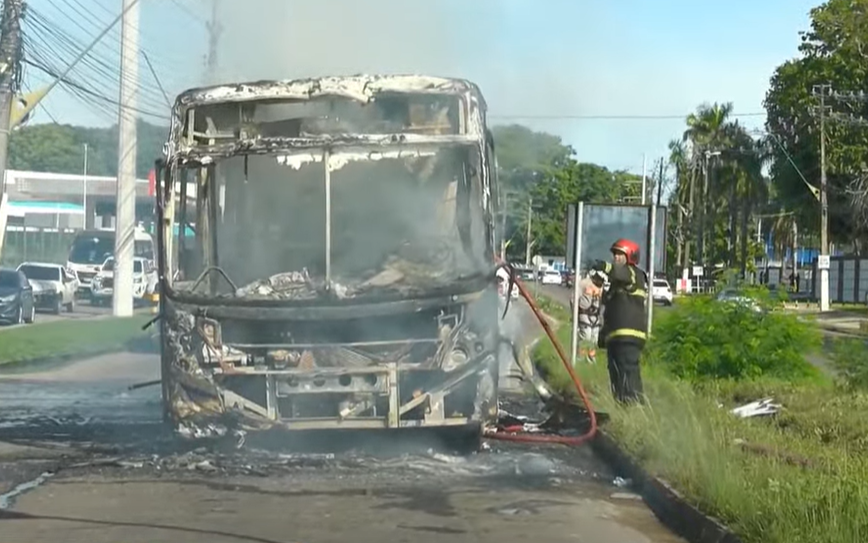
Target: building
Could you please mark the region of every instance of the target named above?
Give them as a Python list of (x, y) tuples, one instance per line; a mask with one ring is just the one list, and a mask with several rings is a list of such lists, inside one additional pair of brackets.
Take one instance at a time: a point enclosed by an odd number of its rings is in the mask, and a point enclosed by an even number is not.
[[(19, 221), (12, 220), (9, 224), (30, 224), (31, 219), (39, 223), (55, 221), (47, 226), (55, 227), (66, 220), (72, 221), (68, 228), (113, 228), (116, 205), (117, 179), (113, 177), (7, 170), (6, 185), (11, 211), (17, 208), (23, 213)], [(150, 223), (154, 216), (154, 194), (153, 179), (136, 179), (136, 217), (139, 222)], [(188, 185), (188, 196), (195, 194), (195, 184)], [(77, 215), (69, 205), (79, 206)]]

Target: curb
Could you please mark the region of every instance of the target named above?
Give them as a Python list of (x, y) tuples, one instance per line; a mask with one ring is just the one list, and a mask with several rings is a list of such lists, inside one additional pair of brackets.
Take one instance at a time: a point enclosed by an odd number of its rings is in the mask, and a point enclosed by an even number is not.
[(691, 504), (678, 492), (663, 480), (650, 475), (633, 460), (609, 435), (598, 429), (596, 437), (589, 442), (594, 453), (618, 474), (633, 480), (634, 488), (662, 523), (671, 530), (691, 543), (745, 543), (736, 535), (717, 519), (707, 515)]
[(868, 339), (868, 333), (862, 332), (858, 329), (847, 327), (832, 325), (819, 324), (817, 325), (821, 330), (851, 336), (857, 338), (864, 338)]

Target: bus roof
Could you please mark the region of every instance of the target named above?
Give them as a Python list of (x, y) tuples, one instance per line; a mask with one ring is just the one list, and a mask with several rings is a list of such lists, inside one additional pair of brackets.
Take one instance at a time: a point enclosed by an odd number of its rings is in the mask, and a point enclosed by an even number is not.
[(221, 102), (238, 102), (273, 99), (278, 100), (308, 100), (331, 96), (341, 96), (363, 102), (369, 102), (378, 94), (410, 94), (414, 93), (431, 94), (475, 94), (484, 107), (481, 92), (476, 84), (464, 79), (412, 74), (384, 75), (359, 74), (348, 76), (330, 76), (315, 78), (276, 80), (263, 80), (193, 88), (179, 94), (174, 105), (175, 109), (183, 109), (190, 105), (202, 105)]

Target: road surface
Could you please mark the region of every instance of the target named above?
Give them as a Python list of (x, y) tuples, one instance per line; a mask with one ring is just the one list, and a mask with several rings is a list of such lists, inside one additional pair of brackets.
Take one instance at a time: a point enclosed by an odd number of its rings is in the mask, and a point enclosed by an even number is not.
[[(8, 541), (49, 542), (84, 539), (90, 543), (174, 541), (181, 542), (340, 542), (351, 541), (464, 542), (500, 542), (673, 543), (683, 541), (669, 534), (636, 496), (614, 484), (615, 477), (586, 448), (541, 447), (493, 442), (481, 452), (464, 456), (449, 455), (434, 437), (398, 442), (379, 436), (369, 443), (340, 443), (341, 437), (331, 434), (329, 454), (305, 452), (301, 443), (286, 441), (266, 445), (250, 439), (207, 448), (180, 442), (160, 425), (159, 386), (128, 392), (126, 386), (158, 377), (158, 361), (154, 355), (102, 356), (47, 373), (0, 378), (0, 437), (0, 499), (0, 531)], [(55, 475), (39, 477), (49, 469)]]

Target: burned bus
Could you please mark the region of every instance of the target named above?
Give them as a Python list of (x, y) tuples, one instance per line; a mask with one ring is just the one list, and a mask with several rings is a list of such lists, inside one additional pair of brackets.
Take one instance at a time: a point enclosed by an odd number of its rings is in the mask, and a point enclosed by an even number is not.
[(232, 84), (190, 90), (179, 95), (173, 108), (170, 136), (158, 166), (157, 210), (161, 226), (158, 238), (161, 297), (160, 314), (164, 413), (182, 433), (200, 436), (240, 429), (403, 429), (417, 427), (447, 427), (475, 435), (496, 416), (498, 375), (498, 292), (495, 271), (495, 203), (498, 195), (494, 163), (494, 144), (486, 124), (486, 105), (477, 85), (464, 80), (422, 76), (355, 76)]

